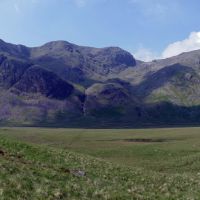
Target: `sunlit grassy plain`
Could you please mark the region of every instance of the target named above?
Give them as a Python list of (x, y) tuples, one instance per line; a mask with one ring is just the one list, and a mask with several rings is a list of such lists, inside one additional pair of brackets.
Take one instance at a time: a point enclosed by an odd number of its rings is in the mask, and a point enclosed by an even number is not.
[[(0, 128), (0, 150), (3, 150), (4, 155), (0, 155), (0, 199), (109, 199), (200, 199), (200, 128), (194, 128), (138, 129), (59, 129), (35, 128)], [(69, 173), (65, 173), (65, 169), (80, 169), (86, 172), (86, 177), (76, 177)]]

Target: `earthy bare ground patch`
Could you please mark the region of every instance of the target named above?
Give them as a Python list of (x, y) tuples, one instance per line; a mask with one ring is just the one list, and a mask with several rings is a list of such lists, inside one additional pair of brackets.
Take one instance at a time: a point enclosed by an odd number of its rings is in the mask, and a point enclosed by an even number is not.
[(136, 142), (141, 143), (139, 142), (144, 143), (159, 143), (171, 141), (168, 139), (153, 139), (149, 138), (151, 139), (147, 138), (149, 139), (143, 138), (137, 138), (135, 139), (124, 139), (125, 142)]
[(1, 148), (0, 151), (0, 156), (4, 156), (5, 154), (5, 150), (4, 152)]
[(119, 142), (117, 141), (122, 142), (126, 142), (141, 143), (160, 143), (167, 142), (171, 141), (171, 139), (155, 138), (128, 138), (126, 139), (116, 139), (100, 140), (96, 140), (98, 141), (105, 142), (109, 141), (107, 142), (113, 142), (111, 141), (115, 142)]

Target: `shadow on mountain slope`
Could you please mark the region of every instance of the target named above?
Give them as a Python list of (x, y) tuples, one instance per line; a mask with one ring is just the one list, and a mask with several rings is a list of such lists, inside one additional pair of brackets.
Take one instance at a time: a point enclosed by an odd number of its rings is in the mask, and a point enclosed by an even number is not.
[(168, 66), (146, 76), (145, 80), (141, 83), (140, 84), (133, 87), (133, 89), (137, 95), (141, 98), (144, 98), (149, 95), (155, 90), (162, 87), (163, 86), (167, 83), (169, 83), (176, 84), (174, 83), (176, 82), (172, 83), (173, 79), (179, 79), (179, 80), (183, 85), (185, 80), (186, 82), (187, 80), (185, 79), (188, 79), (187, 74), (192, 78), (192, 76), (196, 76), (197, 77), (195, 70), (194, 70), (190, 67), (185, 66), (178, 64), (173, 64), (175, 65)]
[(54, 121), (49, 120), (46, 118), (42, 120), (36, 120), (29, 124), (25, 123), (19, 123), (8, 121), (1, 121), (0, 124), (2, 126), (20, 126), (43, 127), (52, 127), (75, 128), (134, 128), (157, 127), (180, 126), (200, 126), (200, 106), (195, 106), (189, 107), (179, 106), (166, 102), (162, 102), (164, 103), (147, 105), (144, 107), (132, 107), (127, 115), (122, 115), (121, 113), (117, 113), (114, 108), (106, 109), (99, 111), (92, 115), (84, 116), (70, 114), (72, 115), (70, 117), (68, 113), (60, 113)]

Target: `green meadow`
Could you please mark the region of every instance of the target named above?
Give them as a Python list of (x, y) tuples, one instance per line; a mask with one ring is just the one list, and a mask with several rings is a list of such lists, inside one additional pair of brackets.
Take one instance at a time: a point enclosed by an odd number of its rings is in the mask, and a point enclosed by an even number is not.
[[(200, 128), (169, 128), (147, 129), (68, 129), (28, 128), (10, 128), (4, 127), (0, 129), (0, 199), (4, 200), (15, 199), (50, 199), (54, 200), (61, 199), (170, 199), (200, 199)], [(78, 171), (84, 172), (84, 176), (76, 173)]]

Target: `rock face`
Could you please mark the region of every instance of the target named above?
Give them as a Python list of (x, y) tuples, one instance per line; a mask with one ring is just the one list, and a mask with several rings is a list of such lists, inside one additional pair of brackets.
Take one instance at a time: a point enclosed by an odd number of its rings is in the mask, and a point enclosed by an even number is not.
[(105, 83), (103, 84), (97, 83), (88, 88), (85, 93), (86, 94), (85, 107), (85, 112), (88, 113), (88, 114), (93, 112), (93, 111), (97, 112), (103, 108), (105, 109), (108, 108), (108, 109), (112, 108), (119, 109), (117, 108), (122, 108), (127, 105), (130, 101), (130, 97), (128, 91), (120, 85), (115, 83)]
[(18, 61), (19, 60), (8, 59), (8, 58), (4, 56), (0, 56), (0, 86), (5, 88), (9, 88), (17, 82), (19, 81), (23, 74), (30, 65), (28, 62)]
[(60, 78), (57, 75), (38, 66), (33, 66), (26, 70), (26, 71), (21, 78), (13, 87), (21, 92), (30, 93), (39, 93), (47, 97), (51, 98), (60, 99), (60, 100), (65, 99), (70, 95), (72, 94), (73, 90), (73, 86)]
[[(79, 83), (87, 85), (87, 86), (96, 81), (105, 79), (105, 77), (113, 73), (118, 73), (131, 66), (132, 67), (136, 65), (136, 61), (131, 54), (119, 48), (113, 47), (99, 49), (99, 48), (83, 47), (76, 45), (63, 41), (57, 41), (48, 43), (40, 47), (30, 49), (30, 59), (36, 63), (52, 71), (60, 76), (64, 79)], [(69, 76), (70, 73), (73, 76)]]
[(118, 47), (96, 48), (80, 46), (63, 41), (57, 41), (48, 43), (40, 47), (31, 48), (21, 45), (10, 44), (0, 40), (0, 122), (38, 125), (75, 126), (112, 127), (154, 125), (179, 124), (200, 124), (200, 50), (185, 53), (171, 58), (160, 60), (156, 60), (147, 63), (137, 60), (128, 52)]

